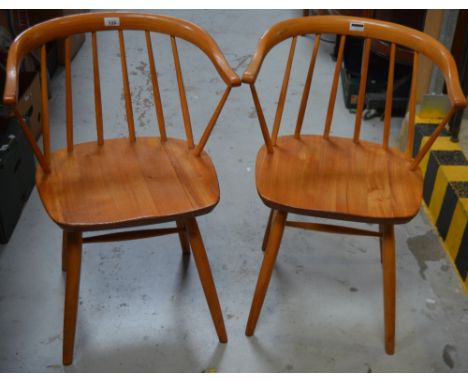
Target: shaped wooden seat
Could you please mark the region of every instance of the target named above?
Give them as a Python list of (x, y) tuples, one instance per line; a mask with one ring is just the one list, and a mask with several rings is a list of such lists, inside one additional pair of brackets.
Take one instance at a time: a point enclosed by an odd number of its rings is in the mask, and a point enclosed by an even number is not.
[(89, 230), (157, 223), (180, 220), (185, 217), (206, 214), (214, 208), (219, 200), (219, 189), (215, 169), (208, 155), (204, 153), (200, 156), (193, 155), (193, 150), (189, 150), (185, 141), (170, 138), (162, 144), (158, 137), (139, 137), (135, 143), (124, 138), (108, 140), (105, 145), (100, 146), (95, 142), (91, 142), (75, 145), (73, 152), (69, 154), (65, 148), (51, 154), (51, 173), (47, 176), (39, 166), (36, 181), (41, 199), (50, 217), (64, 229), (73, 230), (84, 228)]
[[(111, 13), (107, 12), (68, 16), (51, 20), (31, 27), (16, 38), (9, 50), (4, 102), (12, 107), (40, 165), (36, 173), (36, 182), (41, 199), (48, 214), (63, 230), (62, 257), (62, 270), (67, 272), (65, 297), (63, 347), (63, 364), (72, 364), (79, 292), (82, 245), (88, 243), (138, 239), (169, 234), (178, 234), (183, 254), (188, 255), (192, 251), (214, 325), (220, 342), (227, 342), (227, 337), (220, 305), (196, 217), (211, 211), (219, 201), (219, 190), (215, 169), (204, 148), (232, 88), (240, 85), (240, 79), (230, 67), (215, 42), (209, 34), (193, 23), (167, 16), (132, 13)], [(176, 39), (182, 39), (198, 47), (210, 60), (226, 87), (199, 141), (195, 144)], [(128, 135), (128, 139), (105, 139), (102, 104), (97, 32), (105, 32), (118, 35)], [(71, 41), (73, 35), (89, 32), (91, 38), (95, 113), (97, 141), (74, 144), (72, 88)], [(142, 40), (146, 42), (146, 53), (157, 121), (160, 137), (137, 137), (128, 74), (124, 30), (140, 31)], [(168, 138), (151, 37), (152, 32), (169, 36), (171, 44), (186, 140)], [(52, 153), (50, 145), (46, 43), (65, 38), (66, 147)], [(19, 69), (25, 54), (36, 48), (40, 48), (43, 151), (39, 148), (31, 134), (23, 115), (17, 110)], [(113, 228), (123, 228), (174, 221), (174, 227), (125, 231), (82, 237), (85, 232)]]
[[(407, 222), (417, 214), (422, 196), (422, 177), (418, 165), (456, 110), (466, 106), (466, 101), (460, 86), (456, 65), (449, 51), (439, 42), (424, 33), (392, 23), (368, 19), (340, 16), (315, 16), (286, 20), (274, 25), (262, 35), (252, 60), (241, 79), (250, 86), (265, 145), (261, 147), (257, 156), (256, 171), (257, 190), (264, 203), (271, 209), (262, 245), (265, 255), (261, 266), (246, 328), (246, 335), (253, 335), (266, 293), (285, 227), (289, 227), (333, 233), (371, 236), (379, 238), (383, 274), (384, 300), (385, 351), (393, 355), (395, 344), (395, 309), (396, 277), (394, 224)], [(420, 55), (424, 55), (439, 67), (444, 76), (452, 108), (422, 147), (416, 157), (412, 159), (416, 102), (416, 90)], [(333, 137), (330, 132), (347, 35), (363, 38), (362, 62), (353, 138)], [(382, 144), (367, 142), (360, 139), (361, 121), (364, 109), (369, 59), (373, 39), (387, 44), (389, 52), (385, 113)], [(302, 129), (318, 51), (322, 34), (335, 34), (340, 37), (337, 58), (322, 135), (302, 135)], [(411, 92), (408, 109), (408, 139), (405, 153), (389, 147), (396, 50), (402, 47), (413, 55)], [(287, 39), (292, 39), (271, 133), (267, 126), (255, 84), (264, 58), (273, 47)], [(283, 112), (297, 39), (308, 34), (315, 34), (314, 42), (299, 108), (293, 136), (278, 136)], [(289, 212), (305, 215), (351, 221), (375, 223), (379, 229), (373, 231), (338, 225), (286, 220)]]
[(351, 139), (336, 137), (325, 138), (317, 135), (301, 135), (300, 139), (290, 136), (282, 136), (278, 138), (274, 151), (270, 156), (265, 145), (259, 151), (256, 164), (256, 179), (259, 196), (268, 207), (294, 213), (321, 217), (372, 223), (405, 223), (416, 215), (420, 206), (423, 182), (420, 170), (410, 171), (411, 163), (405, 155), (397, 150), (392, 149), (384, 150), (380, 144), (363, 141), (356, 145)]

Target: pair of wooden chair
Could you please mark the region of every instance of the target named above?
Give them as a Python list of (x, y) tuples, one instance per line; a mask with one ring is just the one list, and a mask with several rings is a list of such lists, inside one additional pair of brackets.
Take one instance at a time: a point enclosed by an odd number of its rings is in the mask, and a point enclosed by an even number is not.
[[(94, 13), (54, 19), (32, 27), (16, 38), (9, 51), (4, 102), (12, 106), (39, 162), (35, 182), (48, 215), (63, 229), (62, 269), (67, 272), (64, 317), (63, 364), (72, 364), (80, 277), (82, 244), (135, 239), (178, 233), (184, 255), (192, 251), (219, 341), (226, 342), (227, 336), (213, 278), (196, 218), (211, 211), (219, 201), (219, 190), (215, 168), (204, 148), (232, 88), (241, 85), (241, 80), (229, 65), (211, 36), (199, 27), (187, 21), (165, 16), (128, 13)], [(455, 111), (465, 106), (465, 98), (460, 88), (456, 66), (448, 50), (434, 39), (420, 32), (394, 24), (373, 20), (344, 17), (325, 16), (291, 19), (274, 25), (261, 38), (251, 63), (242, 77), (242, 81), (250, 86), (265, 143), (258, 152), (256, 167), (257, 190), (262, 200), (271, 210), (263, 243), (264, 254), (245, 334), (253, 334), (265, 296), (285, 226), (343, 234), (374, 236), (380, 239), (384, 286), (385, 348), (388, 354), (394, 353), (395, 315), (395, 262), (394, 225), (407, 222), (418, 213), (422, 192), (422, 178), (418, 164)], [(176, 39), (183, 39), (195, 45), (209, 58), (227, 87), (197, 145), (194, 140)], [(109, 29), (118, 33), (129, 138), (104, 139), (97, 33)], [(73, 134), (72, 79), (70, 49), (71, 35), (91, 32), (97, 141), (75, 144)], [(420, 55), (425, 55), (439, 67), (444, 75), (452, 109), (416, 156), (412, 158), (418, 65)], [(144, 32), (160, 137), (136, 137), (123, 30), (138, 30)], [(359, 94), (353, 139), (331, 136), (331, 125), (346, 36), (364, 37), (364, 45)], [(383, 144), (360, 140), (360, 131), (372, 39), (388, 41), (389, 65)], [(306, 135), (301, 133), (321, 35), (327, 33), (341, 35), (323, 135)], [(151, 36), (152, 31), (170, 36), (183, 118), (186, 140), (171, 138), (167, 136)], [(51, 152), (48, 103), (46, 42), (65, 38), (66, 148)], [(42, 93), (43, 151), (38, 147), (16, 105), (18, 97), (18, 71), (24, 56), (33, 49), (40, 48)], [(405, 153), (389, 147), (390, 124), (396, 51), (400, 46), (413, 51), (413, 74), (409, 107), (408, 147)], [(267, 127), (255, 85), (264, 58), (273, 47), (286, 39), (292, 40), (271, 135)], [(294, 136), (278, 136), (297, 39), (304, 34), (316, 34), (301, 100)], [(286, 220), (288, 213), (378, 224), (378, 231)], [(121, 231), (109, 234), (84, 236), (85, 232), (141, 226), (175, 221), (174, 228)]]

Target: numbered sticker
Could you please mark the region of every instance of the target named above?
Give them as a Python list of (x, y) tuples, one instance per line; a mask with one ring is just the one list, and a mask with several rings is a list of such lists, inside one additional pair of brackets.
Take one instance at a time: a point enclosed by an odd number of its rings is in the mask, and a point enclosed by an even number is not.
[(360, 22), (350, 22), (349, 26), (349, 30), (351, 31), (355, 31), (362, 32), (364, 31), (364, 23)]
[(118, 17), (105, 17), (104, 20), (104, 25), (108, 27), (111, 27), (120, 26), (120, 18)]

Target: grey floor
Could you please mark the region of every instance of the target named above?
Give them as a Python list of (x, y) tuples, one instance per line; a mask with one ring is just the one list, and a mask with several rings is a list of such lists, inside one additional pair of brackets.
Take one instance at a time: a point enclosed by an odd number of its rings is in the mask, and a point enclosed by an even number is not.
[[(389, 356), (384, 353), (381, 273), (378, 244), (376, 239), (286, 230), (255, 337), (244, 337), (244, 329), (262, 255), (260, 246), (268, 212), (256, 194), (254, 179), (255, 155), (262, 141), (248, 86), (233, 90), (207, 148), (217, 168), (222, 199), (214, 211), (199, 220), (222, 306), (229, 339), (228, 345), (218, 344), (193, 261), (184, 262), (177, 237), (172, 236), (129, 242), (87, 245), (84, 250), (74, 364), (65, 368), (61, 366), (63, 296), (65, 275), (60, 270), (61, 232), (47, 216), (34, 189), (9, 244), (0, 247), (0, 371), (82, 372), (86, 371), (247, 372), (393, 372), (468, 371), (468, 299), (423, 210), (410, 223), (396, 227), (398, 272), (396, 355)], [(283, 19), (300, 15), (300, 11), (163, 11), (195, 22), (212, 34), (232, 66), (240, 74), (246, 68), (257, 41), (267, 27)], [(181, 56), (195, 131), (199, 134), (224, 87), (205, 58), (188, 44), (180, 43)], [(114, 32), (98, 36), (102, 53), (101, 66), (106, 136), (123, 136), (126, 132), (117, 37)], [(156, 128), (144, 39), (141, 34), (133, 32), (126, 35), (136, 124), (140, 135), (153, 134)], [(73, 62), (77, 141), (95, 139), (90, 42), (89, 38)], [(154, 38), (169, 133), (181, 137), (183, 132), (168, 39)], [(311, 131), (323, 123), (334, 62), (330, 57), (332, 45), (322, 42), (304, 131)], [(259, 90), (268, 121), (272, 121), (289, 45), (283, 44), (273, 50), (265, 63), (260, 79)], [(292, 132), (313, 38), (301, 36), (296, 51), (296, 58), (281, 133)], [(63, 70), (59, 69), (52, 82), (51, 117), (53, 144), (56, 149), (64, 144)], [(333, 133), (350, 136), (354, 116), (345, 109), (340, 87), (333, 124)], [(363, 123), (363, 137), (378, 141), (382, 133), (382, 123), (378, 119)], [(392, 133), (397, 138), (401, 119), (394, 118)]]

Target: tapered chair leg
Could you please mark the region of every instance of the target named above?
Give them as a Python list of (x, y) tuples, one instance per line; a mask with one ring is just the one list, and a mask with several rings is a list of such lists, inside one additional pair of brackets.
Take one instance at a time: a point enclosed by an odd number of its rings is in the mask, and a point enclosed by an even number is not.
[(73, 360), (73, 355), (76, 324), (78, 303), (81, 265), (82, 239), (81, 232), (66, 232), (67, 239), (65, 240), (66, 244), (67, 260), (67, 272), (65, 297), (64, 320), (63, 345), (63, 365), (70, 365)]
[(383, 283), (384, 297), (384, 313), (385, 335), (385, 350), (387, 354), (394, 354), (395, 342), (395, 321), (396, 309), (395, 305), (396, 289), (396, 270), (395, 247), (394, 226), (389, 224), (390, 225), (383, 225), (382, 250)]
[(65, 272), (67, 271), (68, 248), (68, 233), (65, 231), (63, 231), (62, 234), (62, 271)]
[(187, 231), (184, 222), (180, 221), (176, 222), (178, 228), (181, 230), (178, 233), (183, 255), (186, 256), (190, 255), (190, 245), (189, 243)]
[(273, 214), (273, 209), (271, 209), (270, 212), (267, 224), (264, 235), (264, 237), (262, 245), (262, 251), (265, 251), (267, 244), (270, 232), (271, 227), (271, 223)]
[(205, 295), (216, 331), (220, 342), (225, 344), (227, 341), (227, 336), (222, 313), (216, 290), (215, 284), (213, 278), (205, 249), (198, 225), (194, 217), (183, 222), (187, 228), (190, 244), (200, 279)]
[(257, 283), (245, 332), (247, 336), (253, 335), (256, 325), (264, 300), (278, 252), (283, 234), (287, 216), (287, 212), (277, 211), (275, 210), (272, 216), (271, 227), (265, 253), (259, 274)]

